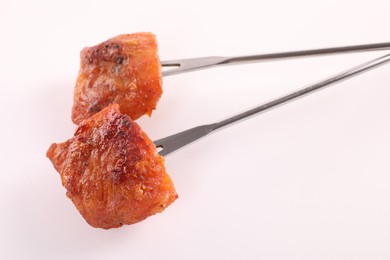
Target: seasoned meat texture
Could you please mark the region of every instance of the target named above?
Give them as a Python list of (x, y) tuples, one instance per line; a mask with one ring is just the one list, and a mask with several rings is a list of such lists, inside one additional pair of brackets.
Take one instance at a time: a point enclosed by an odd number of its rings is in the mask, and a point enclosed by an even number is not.
[(118, 105), (111, 105), (87, 120), (83, 121), (76, 131), (74, 137), (63, 143), (52, 144), (47, 153), (47, 157), (51, 160), (55, 168), (60, 174), (63, 186), (67, 189), (67, 195), (73, 202), (81, 214), (91, 226), (106, 229), (119, 227), (125, 224), (132, 224), (140, 221), (152, 215), (162, 211), (173, 202), (177, 197), (173, 184), (164, 167), (164, 159), (157, 152), (153, 143), (134, 121), (128, 116), (120, 113)]
[(133, 34), (121, 35), (113, 38), (94, 47), (84, 48), (81, 52), (81, 56), (80, 69), (74, 92), (74, 102), (72, 112), (72, 120), (77, 125), (101, 110), (111, 104), (119, 104), (121, 112), (127, 114), (134, 120), (145, 114), (151, 115), (152, 111), (156, 108), (157, 103), (162, 93), (162, 82), (161, 67), (157, 51), (157, 44), (155, 36), (150, 33), (137, 33)]

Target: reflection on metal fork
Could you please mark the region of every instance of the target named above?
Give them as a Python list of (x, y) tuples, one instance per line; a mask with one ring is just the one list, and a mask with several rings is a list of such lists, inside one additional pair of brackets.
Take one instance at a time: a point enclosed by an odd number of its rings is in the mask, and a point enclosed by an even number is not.
[(298, 51), (264, 54), (247, 56), (227, 57), (221, 57), (217, 56), (211, 57), (193, 58), (168, 61), (162, 61), (161, 64), (164, 67), (173, 67), (170, 69), (162, 71), (163, 76), (168, 76), (196, 70), (204, 69), (217, 66), (218, 65), (230, 65), (253, 62), (268, 61), (273, 61), (282, 59), (323, 55), (337, 54), (354, 52), (373, 51), (390, 49), (390, 41), (385, 43), (380, 43), (361, 45), (348, 46), (329, 48), (318, 49)]
[(257, 107), (217, 123), (199, 126), (161, 139), (154, 142), (155, 146), (160, 149), (159, 154), (164, 156), (169, 154), (221, 128), (253, 115), (264, 112), (298, 98), (314, 92), (341, 81), (352, 77), (384, 64), (390, 61), (390, 54), (389, 54), (365, 63), (314, 84), (266, 103)]

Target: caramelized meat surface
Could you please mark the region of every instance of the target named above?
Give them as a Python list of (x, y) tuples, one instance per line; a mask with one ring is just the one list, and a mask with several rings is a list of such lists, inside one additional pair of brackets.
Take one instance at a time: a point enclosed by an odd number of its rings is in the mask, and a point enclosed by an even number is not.
[(164, 167), (164, 159), (157, 152), (153, 143), (137, 124), (131, 120), (129, 116), (120, 113), (118, 105), (111, 105), (87, 120), (83, 121), (76, 131), (74, 137), (63, 143), (53, 143), (47, 152), (47, 156), (52, 162), (55, 168), (60, 174), (63, 186), (67, 189), (67, 195), (73, 202), (81, 214), (91, 226), (106, 229), (119, 227), (125, 224), (132, 224), (140, 221), (154, 214), (161, 212), (174, 201), (177, 197), (173, 184)]
[(127, 114), (134, 120), (145, 114), (151, 115), (152, 111), (156, 108), (157, 103), (162, 93), (162, 83), (161, 66), (157, 52), (157, 44), (155, 36), (150, 33), (137, 33), (133, 34), (120, 35), (93, 47), (84, 48), (81, 52), (80, 70), (75, 87), (74, 94), (74, 102), (72, 112), (72, 120), (77, 125), (101, 110), (111, 104), (119, 104), (121, 112)]

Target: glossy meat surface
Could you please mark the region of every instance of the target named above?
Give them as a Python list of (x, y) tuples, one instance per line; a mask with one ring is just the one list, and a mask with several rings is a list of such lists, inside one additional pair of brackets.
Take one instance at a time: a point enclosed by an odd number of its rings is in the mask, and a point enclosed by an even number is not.
[(80, 124), (82, 120), (87, 119), (107, 106), (111, 104), (119, 104), (121, 112), (127, 114), (134, 120), (145, 114), (150, 115), (155, 108), (159, 99), (162, 94), (162, 83), (161, 66), (157, 52), (157, 44), (155, 36), (150, 33), (137, 33), (133, 34), (120, 35), (93, 47), (84, 48), (81, 52), (80, 70), (75, 87), (74, 94), (74, 100), (72, 112), (72, 119), (75, 124)]
[(52, 144), (47, 152), (47, 156), (52, 162), (55, 168), (60, 174), (63, 186), (67, 189), (67, 195), (73, 202), (81, 214), (91, 226), (106, 229), (119, 227), (125, 224), (132, 224), (140, 221), (152, 215), (162, 211), (173, 202), (177, 197), (173, 184), (165, 169), (164, 158), (159, 156), (153, 143), (135, 122), (131, 120), (129, 116), (120, 113), (117, 104), (108, 107), (82, 123), (76, 131), (74, 137), (63, 143)]

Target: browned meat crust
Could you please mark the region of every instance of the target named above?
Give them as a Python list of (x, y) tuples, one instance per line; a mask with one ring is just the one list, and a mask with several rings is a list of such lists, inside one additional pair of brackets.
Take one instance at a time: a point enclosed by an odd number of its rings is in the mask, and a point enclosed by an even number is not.
[(73, 202), (81, 214), (91, 226), (107, 229), (138, 222), (152, 215), (162, 211), (173, 202), (177, 197), (173, 184), (164, 167), (164, 159), (157, 152), (153, 143), (137, 124), (131, 120), (129, 116), (120, 113), (118, 105), (111, 105), (87, 120), (82, 122), (72, 138), (63, 143), (52, 144), (47, 153), (47, 157), (51, 160), (55, 168), (60, 174), (63, 186), (67, 189), (67, 195)]
[(74, 92), (74, 102), (72, 112), (72, 119), (75, 124), (80, 124), (82, 120), (87, 119), (107, 106), (111, 104), (119, 104), (121, 112), (127, 114), (134, 120), (145, 114), (151, 115), (152, 111), (156, 108), (157, 103), (162, 93), (162, 89), (161, 66), (157, 52), (157, 44), (155, 36), (150, 33), (137, 33), (133, 34), (120, 35), (93, 47), (84, 48), (81, 53), (80, 69)]

